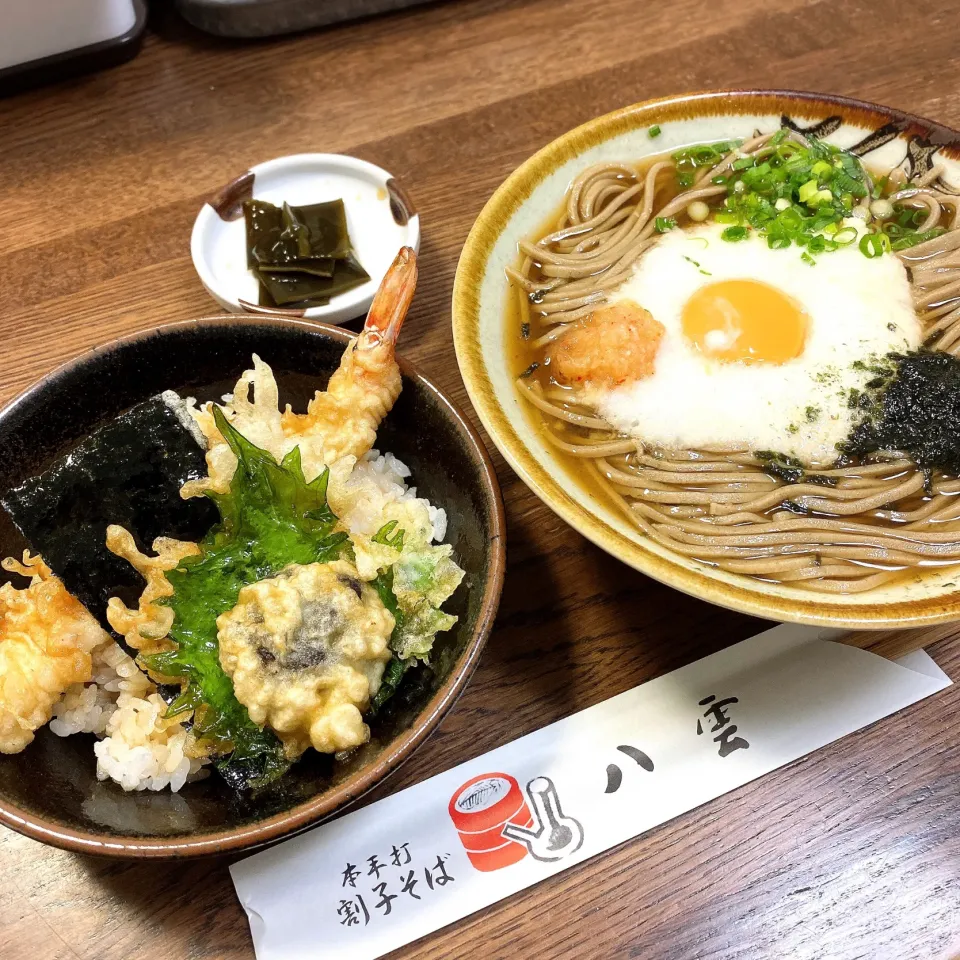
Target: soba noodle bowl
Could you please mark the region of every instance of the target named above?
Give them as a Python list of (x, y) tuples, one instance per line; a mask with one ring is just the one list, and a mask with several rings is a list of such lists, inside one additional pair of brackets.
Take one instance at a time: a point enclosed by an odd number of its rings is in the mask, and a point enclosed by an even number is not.
[[(939, 166), (909, 183), (903, 170), (868, 170), (860, 159), (791, 130), (734, 143), (703, 145), (638, 163), (602, 163), (583, 170), (569, 186), (562, 210), (541, 234), (521, 243), (518, 264), (508, 271), (515, 293), (524, 372), (516, 380), (548, 439), (576, 474), (611, 497), (638, 531), (672, 552), (736, 573), (831, 593), (864, 592), (921, 566), (960, 563), (960, 426), (946, 421), (960, 406), (960, 311), (960, 199), (944, 188)], [(915, 338), (890, 322), (893, 349), (855, 362), (863, 389), (833, 392), (822, 417), (846, 422), (848, 432), (826, 458), (802, 459), (782, 448), (758, 449), (752, 439), (682, 446), (663, 440), (671, 435), (671, 409), (662, 408), (662, 437), (611, 413), (618, 408), (607, 396), (630, 397), (631, 384), (667, 362), (660, 338), (664, 327), (652, 306), (622, 298), (654, 252), (709, 227), (734, 249), (743, 239), (764, 240), (771, 253), (805, 260), (805, 285), (816, 289), (820, 269), (844, 247), (868, 260), (887, 257), (903, 278)], [(625, 304), (658, 328), (649, 346), (653, 365), (645, 369), (630, 345), (611, 359), (598, 341), (599, 364), (614, 362), (617, 374), (601, 391), (589, 374), (563, 377), (557, 367), (565, 342), (579, 350), (608, 323), (611, 305)], [(919, 401), (936, 396), (940, 406), (916, 418)], [(792, 434), (813, 429), (802, 423), (785, 427)], [(810, 178), (797, 188), (791, 170)], [(733, 368), (759, 367), (748, 358)]]

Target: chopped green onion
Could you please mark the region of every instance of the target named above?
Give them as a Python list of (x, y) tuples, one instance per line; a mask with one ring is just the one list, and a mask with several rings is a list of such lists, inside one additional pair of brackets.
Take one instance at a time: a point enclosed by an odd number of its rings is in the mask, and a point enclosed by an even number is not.
[(652, 139), (658, 137), (661, 133), (661, 129), (659, 125), (652, 125), (648, 130), (648, 136)]
[(898, 251), (906, 249), (939, 236), (946, 232), (945, 228), (941, 227), (936, 227), (932, 229), (924, 232), (917, 232), (903, 237), (890, 243), (893, 251)]
[[(856, 206), (869, 192), (866, 172), (858, 158), (810, 136), (805, 144), (786, 139), (785, 133), (760, 156), (729, 156), (737, 143), (703, 144), (674, 153), (679, 177), (690, 185), (697, 177), (696, 169), (709, 163), (718, 164), (725, 155), (730, 163), (730, 171), (711, 178), (712, 183), (726, 187), (727, 194), (719, 208), (714, 207), (709, 216), (726, 228), (743, 228), (725, 232), (726, 239), (741, 239), (754, 231), (766, 238), (770, 249), (783, 249), (795, 244), (813, 256), (853, 242), (860, 234), (844, 230), (842, 221), (853, 214), (868, 218), (867, 211)], [(897, 214), (897, 223), (906, 230), (917, 230), (917, 212), (909, 208)], [(693, 219), (694, 204), (690, 204), (686, 213)]]
[(867, 258), (872, 259), (878, 257), (892, 249), (890, 239), (884, 234), (880, 233), (864, 234), (859, 243), (859, 249)]
[(655, 217), (655, 228), (658, 233), (664, 233), (678, 226), (675, 218)]
[(673, 158), (680, 167), (692, 167), (713, 166), (720, 162), (723, 157), (743, 144), (741, 140), (730, 140), (711, 143), (699, 144), (688, 147), (674, 153)]
[(887, 173), (881, 180), (877, 182), (872, 193), (872, 198), (875, 200), (881, 199), (884, 195), (888, 183), (890, 178), (890, 173)]
[(854, 227), (848, 226), (840, 229), (833, 237), (833, 241), (839, 246), (845, 246), (854, 242), (857, 238), (858, 232)]
[(730, 226), (723, 230), (721, 234), (721, 239), (730, 242), (737, 242), (746, 239), (747, 235), (747, 228), (743, 226)]
[(815, 259), (806, 252), (801, 253), (801, 259), (805, 262), (810, 265), (815, 265), (816, 263)]

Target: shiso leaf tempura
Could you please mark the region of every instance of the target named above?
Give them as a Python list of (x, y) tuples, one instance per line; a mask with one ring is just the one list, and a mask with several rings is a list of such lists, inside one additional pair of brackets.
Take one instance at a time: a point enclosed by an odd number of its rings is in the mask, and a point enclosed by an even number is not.
[[(221, 520), (191, 552), (181, 557), (177, 565), (162, 572), (171, 590), (151, 604), (154, 630), (166, 619), (164, 608), (174, 613), (163, 644), (143, 637), (144, 623), (132, 627), (126, 609), (113, 598), (107, 613), (115, 629), (126, 629), (127, 643), (141, 651), (140, 664), (164, 683), (180, 682), (183, 691), (168, 707), (169, 716), (195, 711), (194, 729), (199, 739), (205, 740), (217, 754), (228, 753), (228, 758), (217, 763), (228, 777), (241, 768), (252, 784), (261, 785), (284, 773), (287, 765), (277, 736), (253, 723), (235, 694), (232, 683), (220, 664), (216, 618), (236, 605), (241, 588), (278, 573), (288, 565), (330, 561), (338, 558), (349, 536), (344, 532), (333, 533), (336, 520), (326, 501), (327, 470), (307, 485), (300, 468), (298, 447), (293, 449), (279, 465), (270, 454), (247, 441), (229, 424), (219, 408), (214, 408), (215, 424), (239, 460), (227, 493), (208, 492), (221, 514)], [(108, 546), (131, 561), (148, 578), (150, 560), (134, 552), (123, 528), (113, 527), (108, 532)]]

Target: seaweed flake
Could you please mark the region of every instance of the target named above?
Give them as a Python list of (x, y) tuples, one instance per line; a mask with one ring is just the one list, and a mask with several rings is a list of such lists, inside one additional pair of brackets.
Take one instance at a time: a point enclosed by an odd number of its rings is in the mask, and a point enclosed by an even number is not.
[(874, 378), (867, 386), (871, 393), (858, 400), (858, 406), (867, 411), (867, 415), (838, 449), (849, 455), (863, 457), (881, 450), (897, 449), (906, 452), (920, 468), (928, 471), (937, 469), (949, 474), (960, 472), (960, 360), (948, 353), (923, 351), (888, 356), (888, 376)]
[(763, 469), (770, 474), (789, 483), (797, 483), (805, 477), (805, 469), (803, 463), (799, 460), (790, 456), (772, 451), (755, 451), (753, 455), (763, 464)]

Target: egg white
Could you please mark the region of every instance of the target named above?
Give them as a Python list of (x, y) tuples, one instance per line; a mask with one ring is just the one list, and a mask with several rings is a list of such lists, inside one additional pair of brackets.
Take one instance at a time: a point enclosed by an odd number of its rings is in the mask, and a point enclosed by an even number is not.
[[(849, 435), (859, 415), (848, 404), (851, 389), (861, 390), (874, 374), (860, 366), (891, 352), (918, 348), (922, 338), (905, 269), (897, 257), (889, 254), (868, 260), (856, 245), (817, 256), (814, 266), (802, 260), (799, 247), (772, 251), (764, 238), (753, 235), (740, 242), (722, 241), (720, 225), (707, 224), (691, 229), (670, 231), (640, 260), (632, 277), (609, 299), (631, 299), (648, 310), (665, 328), (652, 375), (635, 383), (597, 393), (592, 399), (601, 415), (620, 430), (653, 446), (669, 449), (766, 450), (784, 453), (807, 464), (835, 462), (838, 444)], [(682, 334), (681, 319), (684, 304), (700, 287), (727, 279), (753, 279), (771, 285), (798, 302), (811, 320), (802, 355), (784, 364), (721, 362), (704, 357)]]

